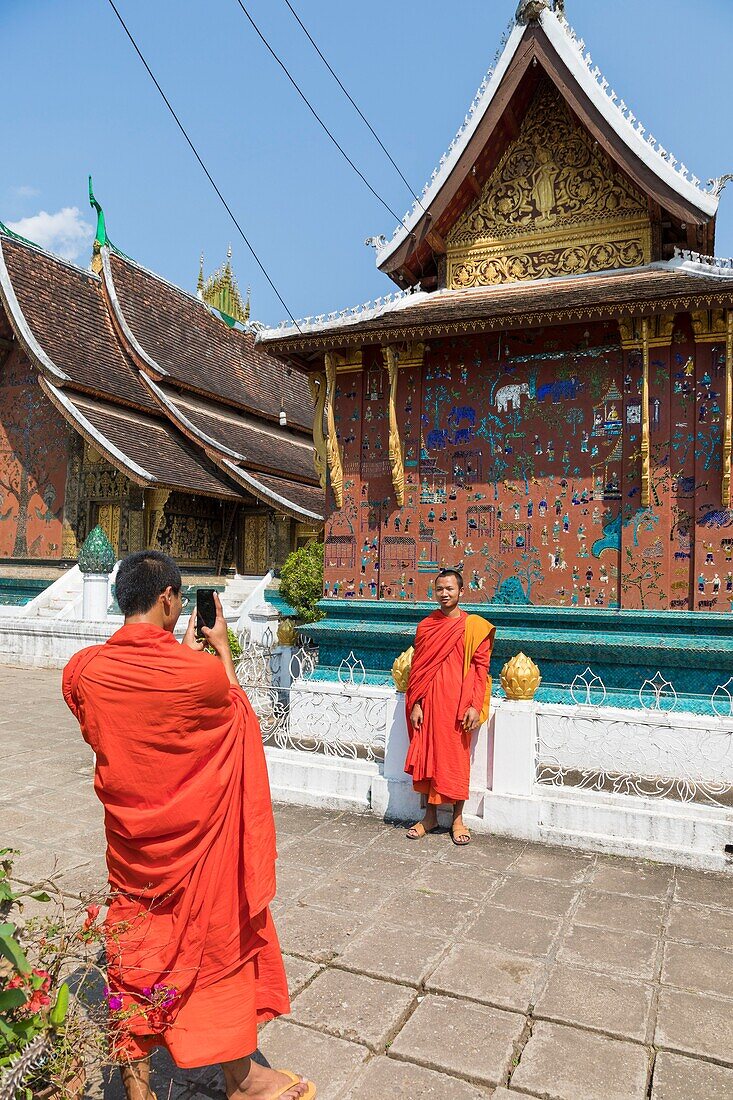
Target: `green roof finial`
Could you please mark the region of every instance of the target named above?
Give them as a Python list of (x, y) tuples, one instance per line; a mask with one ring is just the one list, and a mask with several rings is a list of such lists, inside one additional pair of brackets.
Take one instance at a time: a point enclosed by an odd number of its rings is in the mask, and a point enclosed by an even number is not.
[(110, 574), (114, 568), (116, 557), (115, 551), (102, 527), (98, 524), (88, 535), (79, 551), (77, 563), (81, 573)]
[(96, 210), (97, 214), (97, 224), (95, 236), (95, 240), (101, 247), (109, 243), (107, 238), (105, 216), (102, 208), (96, 199), (93, 190), (93, 184), (92, 177), (90, 174), (89, 179), (89, 198), (90, 206)]

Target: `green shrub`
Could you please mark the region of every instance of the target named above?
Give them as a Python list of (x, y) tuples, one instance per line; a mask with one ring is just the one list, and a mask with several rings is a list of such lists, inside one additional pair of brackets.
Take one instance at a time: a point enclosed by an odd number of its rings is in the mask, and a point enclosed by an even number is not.
[(294, 608), (300, 621), (304, 623), (314, 623), (323, 617), (317, 606), (323, 595), (324, 547), (322, 543), (313, 542), (295, 551), (289, 555), (281, 570), (280, 591), (282, 598)]
[(242, 655), (242, 650), (240, 642), (235, 632), (230, 627), (228, 630), (228, 636), (229, 644), (233, 660), (236, 661), (240, 659)]

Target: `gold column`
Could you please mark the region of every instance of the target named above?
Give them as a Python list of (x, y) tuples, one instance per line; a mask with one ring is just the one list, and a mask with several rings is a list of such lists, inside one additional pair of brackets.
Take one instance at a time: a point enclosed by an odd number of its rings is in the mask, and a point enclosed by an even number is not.
[(327, 451), (326, 440), (323, 430), (323, 419), (326, 397), (326, 377), (324, 372), (314, 372), (307, 377), (314, 407), (313, 434), (313, 460), (315, 470), (318, 476), (321, 489), (325, 490), (326, 486)]
[(325, 357), (326, 385), (326, 397), (325, 404), (327, 424), (326, 454), (331, 486), (337, 508), (341, 508), (343, 504), (343, 469), (335, 422), (334, 409), (335, 386), (336, 380), (336, 358), (333, 352), (326, 352)]
[(397, 412), (398, 364), (396, 353), (394, 347), (388, 346), (384, 350), (386, 364), (390, 385), (388, 404), (389, 418), (389, 442), (388, 451), (396, 502), (399, 507), (404, 506), (405, 486), (405, 476), (402, 449)]
[(648, 318), (642, 318), (642, 342), (643, 364), (641, 446), (641, 507), (649, 507), (651, 502), (650, 481), (650, 427), (649, 404), (649, 322)]
[(145, 506), (147, 513), (147, 547), (155, 550), (160, 527), (163, 519), (165, 507), (170, 496), (171, 490), (163, 488), (149, 488), (144, 491)]
[(722, 505), (727, 509), (731, 507), (731, 473), (733, 442), (733, 310), (726, 310), (726, 317), (725, 403), (723, 449)]

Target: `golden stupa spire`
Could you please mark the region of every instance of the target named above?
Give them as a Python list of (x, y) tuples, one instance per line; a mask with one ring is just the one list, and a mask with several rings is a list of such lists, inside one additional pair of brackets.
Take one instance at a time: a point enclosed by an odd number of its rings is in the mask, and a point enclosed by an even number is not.
[(250, 293), (248, 288), (246, 300), (243, 301), (231, 264), (232, 248), (229, 243), (225, 262), (205, 280), (203, 272), (203, 253), (201, 259), (197, 290), (203, 301), (218, 312), (230, 327), (236, 322), (246, 325), (250, 317)]

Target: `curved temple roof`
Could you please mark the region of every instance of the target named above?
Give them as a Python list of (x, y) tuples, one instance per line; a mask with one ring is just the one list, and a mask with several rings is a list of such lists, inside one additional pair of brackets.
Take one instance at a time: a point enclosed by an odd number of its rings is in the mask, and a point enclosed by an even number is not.
[[(515, 21), (499, 57), (484, 79), (456, 136), (423, 190), (420, 203), (415, 203), (396, 228), (391, 239), (379, 247), (376, 258), (377, 266), (384, 270), (390, 267), (389, 261), (431, 211), (456, 170), (465, 176), (472, 164), (461, 165), (512, 64), (519, 61), (525, 68), (537, 58), (538, 47), (548, 47), (559, 63), (567, 80), (598, 113), (615, 135), (618, 150), (624, 149), (630, 165), (645, 166), (657, 180), (663, 192), (674, 194), (690, 209), (708, 218), (715, 216), (719, 201), (717, 189), (711, 180), (711, 190), (703, 190), (698, 179), (647, 131), (624, 101), (619, 99), (585, 48), (585, 42), (576, 35), (562, 14), (545, 6), (537, 20)], [(531, 42), (533, 35), (537, 35), (537, 23), (541, 29), (539, 41)], [(523, 44), (527, 55), (522, 57)]]
[[(307, 431), (309, 401), (305, 380), (254, 345), (254, 335), (227, 328), (198, 300), (102, 246), (103, 270), (101, 278), (0, 229), (0, 301), (22, 348), (37, 371), (42, 391), (77, 432), (134, 482), (245, 501), (253, 497), (289, 515), (318, 521), (323, 515), (323, 498), (312, 466), (312, 448)], [(286, 412), (288, 428), (278, 426), (281, 407)]]

